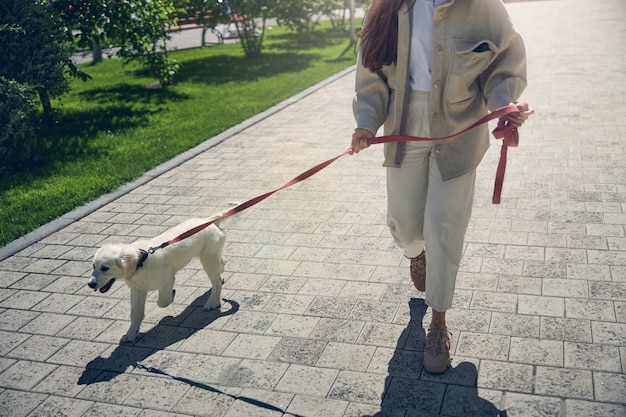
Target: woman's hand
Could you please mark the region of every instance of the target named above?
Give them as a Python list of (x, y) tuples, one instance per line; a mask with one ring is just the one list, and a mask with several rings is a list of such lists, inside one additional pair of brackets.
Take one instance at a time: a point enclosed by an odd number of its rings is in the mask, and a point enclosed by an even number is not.
[(351, 155), (357, 153), (361, 150), (366, 148), (370, 146), (367, 140), (374, 137), (374, 133), (366, 129), (361, 128), (357, 128), (352, 136), (352, 141), (350, 150), (349, 154)]
[[(534, 113), (534, 109), (530, 108), (529, 106), (525, 106), (525, 109), (519, 112), (511, 113), (506, 118), (513, 127), (517, 128), (521, 127), (524, 122)], [(516, 103), (508, 103), (515, 106), (522, 107)]]

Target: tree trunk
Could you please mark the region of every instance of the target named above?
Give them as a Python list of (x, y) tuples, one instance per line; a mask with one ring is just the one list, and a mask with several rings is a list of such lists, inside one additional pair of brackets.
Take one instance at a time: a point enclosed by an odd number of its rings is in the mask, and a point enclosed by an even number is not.
[(102, 59), (102, 49), (100, 45), (99, 46), (99, 41), (97, 37), (92, 35), (91, 37), (92, 47), (92, 56), (93, 62), (94, 64), (98, 63), (103, 60)]
[(45, 123), (50, 124), (52, 123), (52, 109), (50, 97), (47, 89), (43, 87), (38, 88), (38, 92), (42, 106), (43, 112), (43, 116)]

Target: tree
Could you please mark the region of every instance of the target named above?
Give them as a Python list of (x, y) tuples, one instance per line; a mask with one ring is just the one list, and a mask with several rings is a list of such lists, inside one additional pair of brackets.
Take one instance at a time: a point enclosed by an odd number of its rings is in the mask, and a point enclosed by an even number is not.
[(71, 46), (68, 41), (64, 26), (58, 15), (46, 0), (3, 0), (0, 4), (0, 27), (4, 26), (6, 30), (0, 30), (0, 75), (35, 90), (39, 96), (43, 110), (44, 121), (52, 122), (52, 111), (51, 98), (58, 97), (69, 90), (69, 83), (65, 73), (69, 68), (71, 53)]
[(172, 0), (120, 0), (113, 2), (109, 2), (106, 14), (107, 20), (103, 27), (103, 32), (120, 46), (118, 53), (126, 62), (136, 60), (146, 64), (157, 78), (162, 87), (173, 83), (174, 77), (179, 69), (179, 65), (169, 57), (166, 42), (171, 39), (170, 28), (176, 24), (177, 10)]
[(110, 2), (106, 0), (51, 0), (51, 4), (60, 15), (65, 23), (68, 36), (73, 43), (74, 38), (78, 38), (77, 45), (86, 48), (88, 47), (92, 49), (94, 63), (99, 62), (102, 58), (102, 51), (100, 45), (100, 41), (103, 34), (101, 30), (107, 20), (107, 12)]
[(300, 35), (303, 41), (307, 42), (311, 41), (314, 29), (319, 25), (319, 21), (322, 16), (322, 4), (320, 0), (281, 0), (277, 9), (276, 14), (279, 24), (283, 24), (289, 29), (294, 31)]
[[(182, 0), (177, 4), (178, 14), (178, 24), (194, 23), (202, 26), (202, 46), (205, 46), (205, 40), (206, 30), (213, 29), (220, 23), (230, 23), (231, 11), (227, 1), (221, 0)], [(221, 34), (217, 34), (222, 42)]]
[(338, 30), (344, 30), (348, 19), (347, 12), (350, 8), (350, 0), (321, 0), (320, 10), (324, 15), (328, 16), (332, 27)]
[(275, 0), (229, 0), (229, 4), (232, 11), (232, 19), (236, 25), (241, 44), (247, 57), (252, 58), (259, 57), (261, 53), (266, 23), (269, 18), (274, 16), (277, 4)]
[(178, 70), (178, 64), (171, 60), (165, 43), (170, 39), (170, 28), (175, 26), (178, 13), (173, 0), (50, 0), (63, 20), (68, 38), (73, 41), (77, 37), (77, 45), (85, 47), (91, 44), (95, 63), (101, 58), (100, 42), (104, 38), (119, 47), (117, 54), (127, 62), (135, 60), (147, 65), (162, 86), (171, 85)]

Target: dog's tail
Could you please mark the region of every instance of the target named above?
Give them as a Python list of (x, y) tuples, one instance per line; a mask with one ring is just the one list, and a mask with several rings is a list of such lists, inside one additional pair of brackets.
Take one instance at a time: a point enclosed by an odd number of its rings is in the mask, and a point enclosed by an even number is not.
[(222, 221), (226, 220), (226, 219), (231, 216), (223, 217), (226, 215), (232, 210), (232, 208), (237, 206), (241, 203), (235, 202), (230, 202), (226, 204), (228, 204), (229, 208), (223, 210), (213, 215), (206, 220), (211, 221), (213, 221), (213, 223), (219, 226)]

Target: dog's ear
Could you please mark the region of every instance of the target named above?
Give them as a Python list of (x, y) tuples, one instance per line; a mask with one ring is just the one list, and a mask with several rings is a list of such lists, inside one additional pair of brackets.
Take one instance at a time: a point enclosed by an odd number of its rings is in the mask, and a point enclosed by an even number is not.
[(124, 248), (121, 252), (120, 259), (121, 263), (120, 267), (123, 273), (123, 279), (130, 280), (136, 271), (139, 260), (139, 250), (131, 246), (129, 246)]

